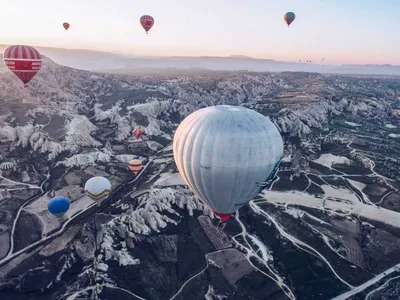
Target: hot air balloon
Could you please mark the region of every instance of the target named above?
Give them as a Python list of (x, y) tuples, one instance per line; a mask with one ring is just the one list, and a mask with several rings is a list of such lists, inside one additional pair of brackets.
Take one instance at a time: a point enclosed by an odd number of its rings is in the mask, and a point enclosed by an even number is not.
[(0, 166), (0, 170), (3, 171), (9, 171), (14, 170), (15, 166), (14, 163), (10, 162), (3, 162)]
[(289, 27), (291, 23), (295, 20), (295, 14), (292, 12), (287, 12), (284, 16), (284, 21), (287, 23), (288, 27)]
[(20, 45), (9, 46), (4, 52), (3, 57), (5, 63), (8, 68), (23, 82), (25, 87), (27, 87), (27, 83), (34, 77), (41, 67), (42, 59), (40, 53), (34, 48), (30, 46)]
[(143, 132), (143, 130), (138, 128), (136, 128), (132, 133), (136, 138), (137, 139), (138, 139), (142, 136)]
[(7, 175), (7, 176), (11, 174), (11, 172), (15, 170), (15, 167), (14, 163), (10, 162), (3, 162), (0, 166), (0, 170), (2, 175)]
[(70, 206), (70, 201), (67, 197), (61, 196), (57, 196), (53, 198), (48, 202), (48, 211), (52, 214), (58, 217), (62, 217), (68, 210)]
[(154, 18), (152, 16), (148, 15), (144, 15), (140, 18), (140, 22), (143, 28), (145, 29), (146, 33), (147, 35), (148, 33), (148, 31), (153, 27), (154, 23)]
[(111, 192), (111, 184), (109, 180), (103, 177), (97, 176), (89, 179), (86, 183), (84, 189), (86, 194), (100, 206), (101, 202), (107, 198)]
[(70, 26), (70, 24), (66, 22), (65, 23), (64, 21), (63, 26), (65, 29), (66, 30), (68, 30)]
[(176, 165), (183, 179), (197, 196), (221, 219), (222, 223), (226, 222), (231, 214), (253, 199), (260, 191), (267, 181), (283, 156), (283, 142), (278, 130), (269, 118), (247, 108), (222, 105), (204, 108), (194, 112), (184, 119), (175, 132), (173, 143), (173, 152)]
[(143, 165), (142, 160), (138, 159), (131, 159), (129, 163), (129, 169), (136, 175), (140, 172), (143, 167)]

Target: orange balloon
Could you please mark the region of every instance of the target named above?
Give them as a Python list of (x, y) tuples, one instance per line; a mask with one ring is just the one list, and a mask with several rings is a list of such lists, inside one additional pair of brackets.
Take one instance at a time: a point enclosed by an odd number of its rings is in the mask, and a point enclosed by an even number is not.
[(129, 169), (136, 175), (142, 170), (143, 166), (142, 161), (138, 159), (132, 159), (129, 163)]
[(64, 24), (63, 22), (63, 26), (67, 31), (69, 29), (70, 25), (69, 23), (65, 22)]

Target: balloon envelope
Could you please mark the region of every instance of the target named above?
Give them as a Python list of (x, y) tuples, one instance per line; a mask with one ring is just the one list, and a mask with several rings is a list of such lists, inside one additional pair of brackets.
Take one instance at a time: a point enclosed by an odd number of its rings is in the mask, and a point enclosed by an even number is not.
[(140, 172), (143, 167), (142, 160), (138, 159), (132, 159), (129, 163), (129, 169), (136, 175)]
[(146, 33), (153, 27), (154, 23), (154, 18), (151, 16), (147, 15), (143, 15), (140, 19), (140, 22), (143, 28), (145, 29)]
[(68, 210), (70, 206), (70, 201), (68, 198), (61, 196), (57, 196), (53, 198), (48, 202), (48, 211), (52, 214), (58, 217), (60, 217), (64, 215)]
[(234, 212), (254, 198), (261, 190), (260, 184), (266, 181), (283, 155), (283, 143), (279, 131), (269, 118), (247, 108), (221, 105), (201, 109), (186, 117), (176, 130), (173, 142), (173, 148), (174, 158), (178, 169), (184, 180), (198, 197), (219, 216), (229, 215)]
[(14, 45), (8, 47), (4, 52), (3, 59), (7, 67), (26, 85), (36, 74), (41, 68), (42, 58), (39, 52), (34, 48), (30, 46), (20, 45)]
[(63, 26), (67, 31), (69, 29), (70, 25), (69, 23), (65, 22), (64, 24), (63, 22)]
[(287, 12), (284, 16), (284, 20), (287, 24), (288, 26), (293, 22), (295, 18), (295, 14), (292, 12)]
[(14, 164), (11, 162), (3, 162), (2, 164), (1, 162), (0, 169), (0, 170), (4, 171), (8, 171), (14, 169)]
[(89, 179), (86, 183), (84, 188), (85, 192), (91, 199), (100, 203), (103, 200), (108, 197), (111, 191), (111, 184), (109, 180), (105, 178), (100, 176), (96, 176)]
[(136, 138), (137, 139), (138, 139), (142, 136), (143, 132), (143, 130), (138, 128), (134, 130), (133, 133), (133, 134)]

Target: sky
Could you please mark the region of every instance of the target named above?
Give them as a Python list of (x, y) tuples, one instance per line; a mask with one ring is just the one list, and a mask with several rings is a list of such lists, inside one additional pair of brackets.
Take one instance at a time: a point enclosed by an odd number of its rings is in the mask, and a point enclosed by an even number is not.
[[(42, 0), (1, 0), (0, 15), (0, 44), (26, 44), (34, 46), (41, 46), (86, 49), (154, 56), (218, 56), (241, 55), (287, 61), (309, 60), (322, 63), (322, 57), (325, 63), (337, 64), (342, 63), (400, 64), (400, 17), (400, 0), (394, 0), (239, 0)], [(151, 14), (155, 20), (155, 24), (147, 36), (139, 23), (140, 15)], [(283, 19), (283, 15), (292, 10), (297, 16), (289, 29)], [(62, 22), (69, 22), (71, 26), (67, 32), (62, 26)]]

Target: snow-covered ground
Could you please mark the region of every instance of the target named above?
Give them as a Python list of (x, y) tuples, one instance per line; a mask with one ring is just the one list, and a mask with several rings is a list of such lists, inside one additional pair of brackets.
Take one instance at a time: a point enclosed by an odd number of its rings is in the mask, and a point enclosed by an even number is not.
[(28, 212), (36, 215), (42, 222), (43, 227), (42, 234), (44, 236), (50, 232), (57, 229), (67, 220), (78, 212), (83, 210), (94, 202), (87, 196), (83, 196), (72, 202), (69, 209), (65, 215), (61, 218), (56, 217), (49, 213), (47, 206), (51, 198), (46, 195), (44, 195), (37, 199), (23, 209)]
[(385, 124), (385, 127), (389, 129), (393, 129), (398, 127), (397, 126), (390, 124)]
[(137, 155), (123, 154), (119, 155), (115, 155), (115, 159), (123, 163), (129, 163), (130, 160), (140, 158)]
[(155, 181), (154, 186), (167, 186), (182, 185), (186, 185), (186, 184), (179, 173), (162, 173), (160, 177), (160, 178)]
[(353, 122), (345, 121), (346, 124), (354, 127), (358, 127), (362, 125)]
[(351, 162), (351, 160), (346, 157), (333, 155), (329, 153), (330, 154), (323, 154), (317, 159), (313, 161), (329, 168), (334, 164), (350, 164)]
[[(380, 208), (359, 202), (359, 199), (355, 200), (347, 199), (347, 201), (324, 199), (317, 198), (312, 195), (305, 193), (295, 191), (291, 192), (263, 191), (260, 196), (265, 200), (265, 202), (285, 205), (288, 204), (296, 205), (314, 208), (321, 210), (339, 211), (343, 213), (347, 213), (352, 214), (394, 226), (400, 228), (400, 213), (390, 210), (384, 208)], [(258, 200), (257, 203), (261, 203)]]
[(355, 201), (353, 202), (359, 201), (356, 195), (355, 194), (350, 192), (349, 190), (341, 188), (336, 188), (329, 185), (321, 185), (321, 187), (323, 190), (325, 194), (325, 197), (329, 197), (346, 200)]

